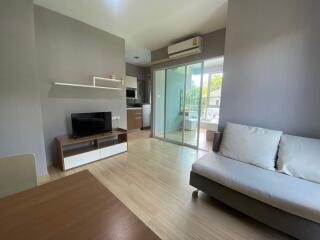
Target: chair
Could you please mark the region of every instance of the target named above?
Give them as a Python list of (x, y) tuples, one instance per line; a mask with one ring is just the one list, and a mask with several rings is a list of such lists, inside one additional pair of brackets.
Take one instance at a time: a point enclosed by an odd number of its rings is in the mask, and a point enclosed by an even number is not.
[(34, 187), (37, 185), (37, 178), (35, 164), (35, 158), (33, 154), (26, 154), (22, 155), (7, 157), (0, 158), (0, 198)]

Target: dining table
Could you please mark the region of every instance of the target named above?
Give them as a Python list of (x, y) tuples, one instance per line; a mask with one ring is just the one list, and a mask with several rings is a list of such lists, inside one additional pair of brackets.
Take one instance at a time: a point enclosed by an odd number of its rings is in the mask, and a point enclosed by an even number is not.
[(161, 239), (149, 228), (97, 179), (87, 170), (82, 171), (42, 185), (0, 199), (0, 239), (7, 240), (23, 240), (54, 239), (61, 240), (66, 239), (70, 240), (75, 239), (80, 240), (84, 239), (97, 240), (107, 239), (122, 240)]

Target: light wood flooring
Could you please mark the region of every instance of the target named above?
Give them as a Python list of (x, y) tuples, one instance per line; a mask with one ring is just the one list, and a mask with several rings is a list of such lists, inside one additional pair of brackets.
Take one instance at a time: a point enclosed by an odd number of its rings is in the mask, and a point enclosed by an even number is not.
[(193, 188), (188, 184), (191, 166), (194, 161), (206, 153), (185, 147), (150, 138), (148, 131), (129, 133), (129, 151), (125, 153), (72, 170), (64, 172), (54, 168), (49, 169), (49, 176), (40, 178), (38, 183), (42, 184), (82, 170), (87, 169), (98, 179), (137, 216), (162, 239), (182, 240), (191, 239), (230, 240), (234, 239), (241, 240), (250, 240), (291, 239), (291, 238), (256, 221), (227, 207), (203, 193), (199, 193), (198, 199), (192, 199)]
[[(200, 128), (199, 135), (199, 149), (207, 151), (211, 151), (212, 147), (212, 143), (211, 141), (207, 141), (206, 136), (206, 129)], [(197, 144), (197, 129), (189, 131), (184, 131), (184, 142), (192, 146), (196, 146)], [(166, 133), (166, 138), (177, 142), (181, 142), (182, 140), (182, 130), (179, 130), (175, 131), (171, 131)]]

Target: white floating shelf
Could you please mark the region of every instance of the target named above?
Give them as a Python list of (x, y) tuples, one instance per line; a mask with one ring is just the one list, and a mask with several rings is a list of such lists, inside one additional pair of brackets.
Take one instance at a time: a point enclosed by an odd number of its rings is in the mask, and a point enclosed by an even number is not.
[[(111, 87), (99, 86), (93, 85), (77, 84), (68, 83), (58, 82), (54, 82), (54, 85), (59, 86), (65, 86), (76, 87), (87, 88), (100, 89), (117, 90), (121, 90), (121, 88)], [(121, 81), (120, 79), (119, 81)]]
[(93, 76), (93, 81), (95, 86), (95, 81), (98, 80), (104, 81), (115, 82), (122, 83), (122, 85), (124, 81), (121, 79), (106, 78), (102, 77)]

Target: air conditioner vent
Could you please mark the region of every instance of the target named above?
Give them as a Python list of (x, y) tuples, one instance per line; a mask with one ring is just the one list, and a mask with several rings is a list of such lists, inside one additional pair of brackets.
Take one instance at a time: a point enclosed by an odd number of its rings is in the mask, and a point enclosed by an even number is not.
[(201, 53), (202, 51), (202, 37), (198, 36), (200, 37), (195, 37), (176, 44), (174, 44), (168, 47), (168, 54), (170, 59), (174, 59), (183, 57), (195, 54)]

